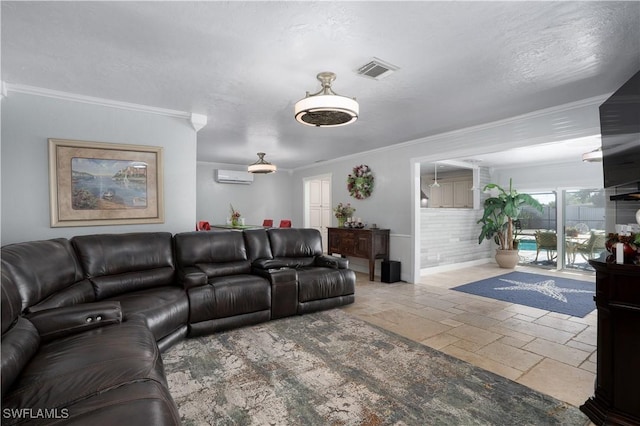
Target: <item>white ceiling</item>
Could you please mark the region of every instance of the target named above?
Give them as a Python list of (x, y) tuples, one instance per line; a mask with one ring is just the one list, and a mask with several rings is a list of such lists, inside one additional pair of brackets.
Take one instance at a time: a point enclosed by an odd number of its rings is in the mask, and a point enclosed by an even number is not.
[(433, 174), (436, 162), (438, 166), (438, 172), (449, 172), (465, 168), (471, 168), (475, 166), (493, 168), (498, 169), (535, 166), (540, 164), (565, 163), (581, 163), (583, 154), (601, 148), (601, 138), (599, 134), (594, 136), (586, 137), (525, 147), (516, 148), (494, 152), (489, 152), (485, 154), (472, 157), (441, 159), (444, 161), (421, 163), (421, 174)]
[[(198, 133), (198, 160), (246, 165), (257, 159), (255, 152), (265, 151), (267, 160), (287, 169), (517, 115), (586, 98), (610, 94), (640, 68), (640, 2), (365, 2), (2, 2), (2, 78), (4, 82), (208, 115), (208, 125)], [(330, 70), (338, 75), (333, 87), (338, 94), (358, 98), (361, 118), (352, 125), (336, 128), (312, 128), (297, 123), (293, 117), (294, 102), (319, 88), (316, 73)], [(375, 56), (401, 68), (381, 81), (357, 76), (355, 70)]]

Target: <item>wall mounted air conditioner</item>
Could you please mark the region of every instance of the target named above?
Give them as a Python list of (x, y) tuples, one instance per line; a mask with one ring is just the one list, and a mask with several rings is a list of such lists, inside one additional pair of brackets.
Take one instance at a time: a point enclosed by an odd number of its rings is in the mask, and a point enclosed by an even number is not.
[(215, 181), (219, 183), (242, 184), (250, 184), (253, 182), (254, 178), (253, 174), (245, 171), (238, 171), (217, 169), (214, 173), (214, 177)]

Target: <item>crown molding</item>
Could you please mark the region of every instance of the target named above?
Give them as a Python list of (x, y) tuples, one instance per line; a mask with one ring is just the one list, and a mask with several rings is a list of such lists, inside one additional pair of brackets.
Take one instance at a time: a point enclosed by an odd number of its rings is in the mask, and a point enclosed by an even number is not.
[[(112, 100), (103, 98), (89, 96), (26, 85), (8, 83), (4, 82), (3, 84), (7, 95), (11, 92), (33, 95), (94, 105), (159, 115), (190, 120), (192, 119), (192, 113), (137, 104)], [(196, 114), (198, 117), (203, 115)], [(205, 120), (206, 125), (206, 115)]]
[(190, 121), (192, 125), (196, 132), (196, 133), (203, 128), (207, 124), (208, 120), (207, 116), (202, 114), (191, 113), (190, 117)]

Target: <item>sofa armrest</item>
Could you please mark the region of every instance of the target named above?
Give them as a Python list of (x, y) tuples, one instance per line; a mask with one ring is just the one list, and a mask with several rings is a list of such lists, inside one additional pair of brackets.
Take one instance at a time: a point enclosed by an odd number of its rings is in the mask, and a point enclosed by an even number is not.
[(297, 274), (296, 269), (285, 267), (280, 268), (272, 268), (268, 269), (258, 268), (252, 268), (252, 274), (260, 276), (267, 279), (272, 285), (282, 282), (297, 281)]
[(261, 258), (252, 262), (252, 271), (258, 271), (262, 270), (265, 271), (272, 270), (277, 270), (284, 267), (289, 267), (289, 265), (281, 259), (265, 258)]
[(271, 287), (271, 319), (276, 319), (297, 314), (298, 302), (298, 278), (297, 271), (291, 268), (269, 269), (253, 268), (252, 273), (267, 279), (270, 283)]
[(205, 272), (200, 269), (196, 267), (187, 267), (180, 271), (179, 270), (178, 279), (179, 283), (184, 289), (188, 289), (208, 284), (208, 278)]
[(34, 324), (41, 338), (42, 342), (46, 342), (59, 338), (107, 325), (121, 323), (122, 321), (122, 313), (120, 302), (116, 301), (105, 301), (101, 302), (89, 303), (57, 308), (48, 309), (36, 312), (28, 316), (29, 321)]
[(347, 258), (341, 258), (325, 255), (317, 256), (313, 265), (323, 267), (328, 267), (336, 269), (348, 269), (349, 265), (349, 262)]

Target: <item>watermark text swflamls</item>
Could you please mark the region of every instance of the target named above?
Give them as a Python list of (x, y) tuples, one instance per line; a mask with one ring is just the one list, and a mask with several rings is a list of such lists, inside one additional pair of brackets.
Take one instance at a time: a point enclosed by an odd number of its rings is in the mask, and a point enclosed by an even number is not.
[(50, 409), (44, 408), (19, 408), (15, 409), (9, 408), (4, 408), (2, 411), (2, 417), (6, 419), (69, 419), (69, 412), (68, 408), (54, 408)]

